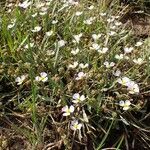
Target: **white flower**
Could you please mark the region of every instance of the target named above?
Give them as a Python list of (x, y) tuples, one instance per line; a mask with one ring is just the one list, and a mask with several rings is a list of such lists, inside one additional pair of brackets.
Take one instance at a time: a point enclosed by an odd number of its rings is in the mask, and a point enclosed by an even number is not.
[(65, 46), (66, 42), (67, 41), (61, 40), (59, 41), (58, 42), (58, 46), (59, 48)]
[(118, 28), (114, 25), (111, 25), (110, 28), (111, 29), (115, 29)]
[(111, 14), (110, 18), (116, 19), (116, 16), (112, 15)]
[(66, 106), (62, 108), (62, 111), (63, 113), (64, 111), (63, 116), (68, 116), (75, 111), (73, 110), (75, 109), (73, 105), (72, 104), (69, 108), (68, 105), (66, 105)]
[(93, 47), (89, 47), (94, 50), (99, 50), (100, 48), (100, 47), (97, 43), (93, 43), (92, 46)]
[(35, 32), (39, 32), (40, 31), (42, 27), (38, 26), (34, 27), (34, 29), (30, 31)]
[(48, 80), (47, 73), (43, 72), (41, 72), (39, 77), (38, 75), (35, 79), (36, 81), (40, 81), (45, 82)]
[(20, 76), (22, 77), (18, 77), (14, 80), (17, 82), (17, 85), (21, 85), (24, 81), (26, 78), (26, 76), (24, 75)]
[(132, 52), (134, 48), (132, 47), (125, 47), (124, 50), (125, 53), (131, 53)]
[(106, 48), (105, 46), (104, 48), (101, 49), (103, 50), (98, 50), (99, 53), (105, 54), (108, 50), (107, 46)]
[(68, 68), (73, 68), (73, 69), (77, 67), (78, 66), (78, 62), (74, 62), (74, 63), (69, 65)]
[(79, 96), (81, 95), (79, 93), (75, 93), (73, 96), (73, 103), (76, 103), (74, 104), (79, 103), (85, 100), (86, 99), (84, 95)]
[(47, 11), (41, 11), (43, 12), (39, 12), (39, 15), (43, 16), (47, 14)]
[(84, 19), (84, 24), (91, 25), (92, 23), (93, 22), (89, 19), (85, 20)]
[(82, 21), (85, 23), (83, 24), (91, 25), (95, 19), (95, 17), (91, 17), (89, 19)]
[(106, 68), (110, 68), (116, 65), (115, 64), (114, 62), (110, 62), (110, 64), (107, 60), (105, 63), (104, 61), (104, 66), (105, 64)]
[(116, 59), (120, 60), (124, 58), (124, 54), (119, 54), (121, 55), (116, 54), (115, 57)]
[(116, 35), (116, 32), (115, 31), (111, 31), (108, 33), (111, 37), (112, 36)]
[(74, 79), (79, 80), (80, 80), (84, 78), (85, 76), (86, 78), (86, 73), (82, 72), (80, 72), (76, 75), (78, 76)]
[(80, 41), (81, 36), (82, 38), (82, 33), (81, 33), (77, 35), (73, 35), (74, 39), (73, 42), (75, 43), (79, 43)]
[(27, 0), (22, 3), (19, 3), (18, 6), (25, 9), (29, 7), (32, 3), (31, 1)]
[(51, 56), (55, 54), (55, 51), (53, 50), (47, 50), (46, 54), (49, 56)]
[(7, 13), (8, 11), (8, 13), (12, 12), (12, 11), (11, 7), (10, 9), (8, 9)]
[(28, 43), (30, 44), (26, 44), (24, 47), (25, 49), (32, 48), (34, 45), (34, 43)]
[(117, 77), (121, 75), (121, 71), (119, 70), (120, 69), (116, 70), (116, 72), (113, 72), (113, 75)]
[(142, 42), (140, 42), (140, 41), (136, 43), (135, 46), (139, 47), (140, 46), (144, 43)]
[(71, 54), (75, 55), (79, 53), (79, 48), (75, 48), (77, 49), (71, 51)]
[(44, 7), (45, 3), (37, 1), (35, 4), (36, 8), (38, 8), (38, 9), (42, 7)]
[(46, 6), (49, 6), (50, 5), (52, 0), (50, 2), (50, 0), (46, 2)]
[(77, 120), (73, 120), (75, 121), (71, 121), (71, 123), (70, 128), (75, 131), (78, 130), (80, 130), (82, 126), (82, 124), (77, 122), (79, 121)]
[(48, 7), (42, 7), (41, 10), (43, 12), (47, 12), (48, 11)]
[(141, 58), (137, 58), (139, 59), (133, 59), (133, 62), (136, 64), (141, 65), (143, 63), (143, 59)]
[(117, 21), (116, 20), (115, 25), (118, 26), (122, 25), (122, 23)]
[(52, 24), (57, 24), (58, 22), (58, 20), (54, 20), (53, 19)]
[(7, 27), (8, 30), (14, 27), (16, 22), (16, 19), (12, 20), (11, 22)]
[(125, 86), (128, 86), (129, 82), (131, 82), (131, 80), (127, 77), (124, 77), (120, 78), (116, 81), (119, 83)]
[(101, 36), (101, 34), (92, 34), (92, 39), (93, 37), (94, 41), (97, 41)]
[(111, 18), (107, 19), (107, 22), (110, 23), (114, 21), (114, 18)]
[(130, 82), (126, 85), (128, 86), (127, 89), (128, 90), (130, 94), (138, 94), (139, 92), (139, 88), (138, 84), (137, 84), (133, 81)]
[(7, 4), (7, 7), (12, 7), (13, 5), (13, 3), (9, 3), (11, 4)]
[(8, 25), (7, 28), (8, 30), (13, 28), (15, 25), (15, 23), (12, 23)]
[(80, 62), (79, 67), (83, 69), (88, 67), (90, 65), (87, 63), (85, 64), (81, 63)]
[(130, 108), (131, 102), (129, 100), (123, 101), (121, 100), (119, 103), (120, 106), (123, 107), (123, 110), (128, 110)]
[(100, 16), (106, 16), (108, 14), (104, 13), (100, 13)]
[(78, 5), (80, 3), (78, 1), (72, 0), (68, 0), (68, 3), (71, 5)]
[(121, 16), (117, 15), (119, 16), (112, 16), (116, 19), (117, 19)]
[(124, 59), (129, 60), (131, 58), (128, 56), (124, 56)]
[(35, 13), (31, 15), (34, 19), (38, 14), (39, 13)]
[(87, 8), (90, 10), (94, 9), (94, 6), (92, 5)]
[(51, 31), (46, 32), (46, 36), (49, 37), (53, 34), (53, 33), (52, 29)]
[(83, 14), (83, 13), (84, 12), (78, 11), (74, 14), (77, 16), (79, 16)]

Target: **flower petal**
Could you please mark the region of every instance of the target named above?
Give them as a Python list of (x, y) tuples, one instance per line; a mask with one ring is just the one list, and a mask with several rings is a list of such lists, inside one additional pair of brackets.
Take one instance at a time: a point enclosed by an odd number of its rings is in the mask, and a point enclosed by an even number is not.
[(81, 95), (80, 100), (83, 101), (85, 100), (85, 96), (83, 95)]
[(71, 105), (69, 109), (71, 113), (74, 112), (74, 108), (75, 109), (73, 105)]
[(120, 100), (122, 101), (119, 101), (119, 105), (123, 107), (124, 107), (124, 103), (125, 105), (124, 101)]
[(128, 100), (126, 100), (125, 103), (126, 106), (130, 106), (131, 104), (132, 103)]
[(43, 72), (40, 73), (40, 74), (42, 78), (47, 77), (47, 73)]
[(69, 116), (71, 114), (68, 112), (64, 113), (63, 112), (63, 116)]
[(73, 96), (73, 99), (79, 99), (80, 97), (79, 93), (75, 93)]
[(62, 112), (66, 112), (68, 110), (68, 106), (67, 105), (62, 108)]

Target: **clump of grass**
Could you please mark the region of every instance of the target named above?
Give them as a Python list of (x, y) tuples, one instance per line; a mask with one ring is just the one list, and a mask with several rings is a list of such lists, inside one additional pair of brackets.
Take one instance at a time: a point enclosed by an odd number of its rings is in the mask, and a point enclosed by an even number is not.
[[(78, 147), (92, 149), (107, 149), (111, 148), (116, 149), (134, 149), (141, 145), (143, 149), (149, 148), (148, 104), (150, 67), (149, 68), (150, 58), (148, 41), (138, 40), (132, 36), (132, 32), (126, 30), (125, 25), (119, 21), (121, 16), (117, 1), (109, 8), (103, 7), (98, 3), (92, 3), (85, 1), (80, 2), (70, 1), (71, 2), (49, 0), (45, 2), (31, 2), (27, 1), (10, 7), (1, 17), (0, 32), (1, 41), (0, 52), (1, 54), (0, 59), (1, 63), (0, 67), (2, 88), (0, 109), (3, 120), (17, 117), (28, 118), (29, 125), (18, 128), (19, 124), (15, 125), (12, 121), (11, 126), (27, 138), (33, 148), (52, 148), (64, 146), (64, 149), (73, 149), (73, 147)], [(50, 138), (50, 142), (46, 138), (45, 130), (51, 131), (55, 138)]]

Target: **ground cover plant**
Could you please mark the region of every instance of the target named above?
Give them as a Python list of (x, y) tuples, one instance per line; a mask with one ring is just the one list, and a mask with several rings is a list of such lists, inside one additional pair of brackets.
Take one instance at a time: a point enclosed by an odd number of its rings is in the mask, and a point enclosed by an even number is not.
[(67, 150), (130, 150), (134, 149), (139, 150), (150, 149), (149, 99), (150, 93), (150, 41), (149, 36), (145, 39), (135, 36), (126, 24), (121, 22), (122, 18), (127, 11), (128, 7), (116, 0), (112, 1), (92, 1), (84, 0), (80, 1), (66, 0), (31, 0), (24, 0), (26, 1), (6, 2), (1, 2), (0, 19), (0, 120), (0, 148), (4, 149), (21, 150), (19, 149), (52, 150), (58, 149)]

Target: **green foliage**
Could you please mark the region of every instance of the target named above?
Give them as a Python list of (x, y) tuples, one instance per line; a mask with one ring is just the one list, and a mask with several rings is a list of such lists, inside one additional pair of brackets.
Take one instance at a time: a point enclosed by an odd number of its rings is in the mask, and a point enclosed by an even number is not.
[[(15, 126), (15, 131), (24, 136), (30, 143), (32, 148), (36, 149), (42, 145), (42, 148), (49, 146), (45, 137), (50, 137), (47, 130), (55, 137), (50, 139), (51, 146), (58, 147), (64, 146), (67, 149), (71, 149), (75, 146), (88, 147), (89, 142), (93, 148), (98, 150), (112, 147), (117, 150), (126, 148), (127, 149), (136, 148), (141, 145), (145, 149), (150, 147), (149, 143), (148, 106), (148, 99), (150, 88), (150, 64), (149, 39), (145, 40), (135, 38), (131, 31), (126, 30), (126, 26), (119, 21), (121, 16), (121, 9), (118, 5), (118, 1), (112, 1), (115, 3), (110, 3), (106, 1), (101, 2), (89, 3), (82, 1), (78, 4), (70, 4), (60, 1), (50, 0), (52, 1), (38, 3), (35, 1), (26, 8), (21, 8), (24, 6), (13, 6), (4, 13), (1, 13), (0, 36), (0, 84), (1, 82), (0, 93), (1, 98), (0, 111), (3, 119), (8, 118), (12, 115), (14, 119), (19, 116), (28, 120), (27, 126), (22, 126), (18, 123), (19, 129)], [(23, 125), (24, 120), (19, 119)]]

